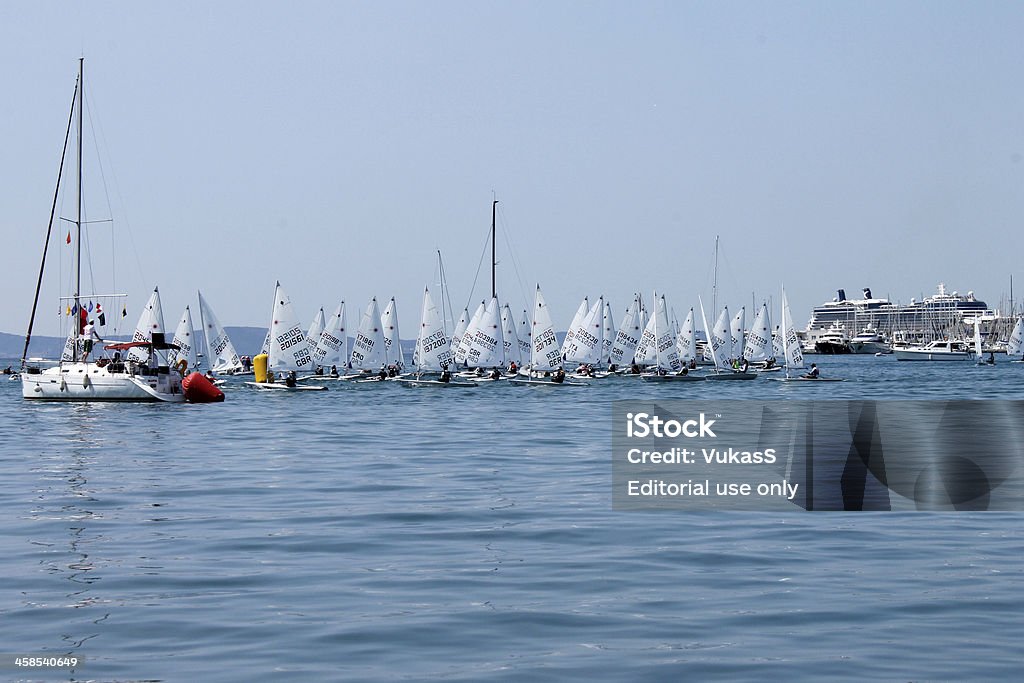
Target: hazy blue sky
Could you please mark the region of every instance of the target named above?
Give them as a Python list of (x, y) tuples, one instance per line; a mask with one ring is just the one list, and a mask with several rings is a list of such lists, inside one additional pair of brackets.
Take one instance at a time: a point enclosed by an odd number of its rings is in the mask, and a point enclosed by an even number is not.
[[(635, 291), (663, 290), (679, 315), (710, 293), (715, 235), (721, 235), (718, 301), (737, 307), (776, 293), (784, 281), (799, 324), (839, 286), (856, 295), (863, 286), (902, 301), (932, 293), (938, 281), (998, 304), (1024, 255), (1024, 86), (1024, 4), (1012, 2), (545, 2), (7, 2), (0, 4), (0, 136), (0, 227), (6, 252), (0, 285), (0, 331), (22, 332), (27, 320), (79, 56), (85, 55), (87, 91), (122, 251), (117, 254), (118, 289), (128, 291), (131, 323), (152, 286), (160, 285), (168, 327), (201, 288), (227, 325), (268, 325), (275, 280), (286, 286), (305, 325), (317, 308), (347, 300), (351, 327), (370, 296), (397, 297), (404, 338), (415, 336), (422, 288), (435, 277), (435, 249), (442, 249), (453, 303), (465, 305), (489, 227), (492, 191), (500, 201), (499, 225), (512, 242), (518, 277), (504, 236), (499, 235), (499, 294), (520, 311), (538, 281), (562, 330), (584, 294), (609, 296), (618, 318)], [(90, 219), (109, 217), (99, 173), (88, 175)], [(57, 283), (50, 277), (40, 333), (56, 333)], [(58, 227), (51, 264), (67, 267), (66, 225)], [(98, 255), (111, 238), (101, 223), (90, 240)], [(109, 290), (102, 262), (96, 257), (96, 287)], [(474, 303), (487, 287), (483, 272)], [(72, 216), (72, 194), (61, 211)]]

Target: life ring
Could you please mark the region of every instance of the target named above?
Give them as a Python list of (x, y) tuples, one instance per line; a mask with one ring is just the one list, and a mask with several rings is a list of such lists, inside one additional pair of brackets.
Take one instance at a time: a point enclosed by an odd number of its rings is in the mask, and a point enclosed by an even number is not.
[(180, 374), (184, 377), (188, 369), (188, 361), (185, 359), (181, 359), (175, 364)]

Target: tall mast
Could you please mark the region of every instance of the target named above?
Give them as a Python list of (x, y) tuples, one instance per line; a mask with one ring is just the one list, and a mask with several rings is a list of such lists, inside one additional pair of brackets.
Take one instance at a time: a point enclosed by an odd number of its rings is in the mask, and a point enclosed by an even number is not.
[(492, 288), (492, 298), (496, 298), (496, 207), (498, 200), (492, 200), (492, 232), (491, 236), (492, 254), (491, 272)]
[(82, 193), (83, 182), (82, 175), (82, 140), (83, 124), (84, 58), (79, 59), (79, 78), (77, 124), (77, 177), (77, 204), (75, 250), (76, 274), (74, 297), (74, 304), (75, 317), (73, 330), (75, 342), (74, 349), (74, 361), (78, 360), (78, 340), (80, 332), (81, 306), (80, 296), (81, 292), (81, 241), (82, 207), (83, 200)]

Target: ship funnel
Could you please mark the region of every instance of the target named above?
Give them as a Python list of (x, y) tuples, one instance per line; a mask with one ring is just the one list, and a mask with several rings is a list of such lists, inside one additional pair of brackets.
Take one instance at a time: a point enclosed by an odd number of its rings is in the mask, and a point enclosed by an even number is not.
[(841, 301), (846, 301), (845, 289), (839, 289), (838, 292), (838, 301), (843, 302)]
[(865, 299), (870, 299), (872, 298), (871, 294), (871, 290), (868, 288), (864, 288), (863, 290), (863, 294)]

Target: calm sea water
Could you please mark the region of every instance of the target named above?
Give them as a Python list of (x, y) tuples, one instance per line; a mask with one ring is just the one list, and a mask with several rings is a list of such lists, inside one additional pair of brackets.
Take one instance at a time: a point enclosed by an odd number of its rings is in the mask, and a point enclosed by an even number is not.
[(6, 653), (82, 655), (86, 665), (69, 673), (0, 672), (0, 678), (56, 680), (419, 680), (492, 681), (772, 679), (837, 680), (1017, 680), (1024, 632), (1024, 535), (1021, 514), (623, 512), (611, 510), (610, 401), (625, 398), (1023, 398), (1024, 363), (984, 368), (856, 357), (821, 359), (826, 374), (845, 375), (847, 383), (792, 387), (771, 381), (664, 385), (612, 380), (574, 391), (490, 385), (473, 390), (415, 390), (393, 384), (332, 386), (331, 391), (268, 395), (233, 384), (223, 405), (43, 405), (20, 399), (20, 383), (0, 380), (3, 477), (0, 481), (1, 650)]

